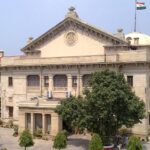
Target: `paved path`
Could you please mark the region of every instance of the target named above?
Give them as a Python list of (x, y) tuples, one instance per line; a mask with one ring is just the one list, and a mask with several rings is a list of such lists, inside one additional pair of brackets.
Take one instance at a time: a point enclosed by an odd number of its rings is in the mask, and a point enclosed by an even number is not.
[[(13, 131), (14, 130), (5, 128), (0, 128), (0, 149), (3, 148), (7, 148), (7, 150), (24, 150), (24, 148), (20, 147), (18, 143), (18, 137), (12, 137)], [(88, 150), (88, 140), (89, 138), (85, 136), (81, 135), (74, 135), (69, 137), (68, 144), (67, 148), (64, 150)], [(35, 143), (33, 147), (27, 148), (27, 150), (55, 150), (52, 148), (53, 142), (51, 141), (47, 141), (35, 139), (34, 141)], [(150, 142), (143, 144), (143, 150), (150, 150)]]
[[(24, 148), (21, 148), (18, 144), (18, 137), (14, 137), (12, 136), (13, 132), (13, 130), (11, 129), (4, 128), (0, 128), (0, 149), (3, 148), (7, 148), (7, 150), (24, 150)], [(64, 150), (87, 150), (88, 141), (86, 136), (79, 135), (75, 135), (70, 137), (69, 138), (68, 145), (66, 149)], [(29, 148), (26, 149), (28, 150), (55, 150), (52, 147), (53, 143), (52, 141), (36, 140), (38, 139), (34, 140), (35, 143), (33, 147)]]

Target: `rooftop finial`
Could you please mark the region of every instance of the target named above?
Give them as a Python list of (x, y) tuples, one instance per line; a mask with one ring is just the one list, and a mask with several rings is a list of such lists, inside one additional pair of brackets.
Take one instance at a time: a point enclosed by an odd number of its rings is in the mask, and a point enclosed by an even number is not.
[(79, 18), (79, 17), (75, 10), (75, 7), (71, 6), (69, 9), (69, 11), (65, 17), (67, 18), (68, 17), (77, 18), (75, 19)]
[(75, 7), (71, 6), (69, 9), (69, 11), (74, 11), (75, 9)]

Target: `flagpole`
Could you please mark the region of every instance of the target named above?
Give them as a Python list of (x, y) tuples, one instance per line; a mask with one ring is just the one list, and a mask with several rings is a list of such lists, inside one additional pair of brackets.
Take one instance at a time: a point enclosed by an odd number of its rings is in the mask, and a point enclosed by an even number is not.
[(136, 6), (137, 0), (135, 0), (135, 19), (134, 28), (134, 32), (138, 31), (137, 30), (137, 10)]

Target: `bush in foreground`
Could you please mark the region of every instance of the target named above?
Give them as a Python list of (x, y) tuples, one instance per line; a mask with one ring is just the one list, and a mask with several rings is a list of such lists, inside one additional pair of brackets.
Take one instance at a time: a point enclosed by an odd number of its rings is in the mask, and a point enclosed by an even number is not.
[(127, 150), (142, 150), (142, 143), (141, 145), (140, 139), (134, 136), (133, 136), (129, 138), (129, 141), (127, 146)]
[(103, 150), (103, 146), (102, 141), (99, 135), (97, 134), (93, 134), (92, 138), (89, 144), (89, 150)]
[(33, 139), (31, 133), (30, 134), (29, 130), (24, 130), (20, 136), (19, 140), (19, 144), (21, 147), (25, 147), (25, 150), (26, 150), (27, 147), (30, 147), (34, 145)]
[(56, 136), (54, 140), (54, 145), (53, 146), (54, 148), (59, 150), (62, 149), (66, 148), (67, 144), (67, 138), (65, 134), (63, 133), (65, 132), (59, 132)]

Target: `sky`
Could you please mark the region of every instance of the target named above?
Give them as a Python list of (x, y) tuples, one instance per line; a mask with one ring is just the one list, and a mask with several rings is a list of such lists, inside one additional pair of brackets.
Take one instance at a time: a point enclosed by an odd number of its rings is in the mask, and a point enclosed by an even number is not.
[[(20, 49), (25, 46), (29, 37), (33, 37), (36, 38), (64, 19), (64, 17), (68, 11), (69, 6), (74, 6), (80, 18), (86, 22), (99, 28), (103, 29), (108, 32), (115, 33), (118, 28), (123, 28), (125, 33), (125, 34), (133, 32), (134, 26), (135, 2), (135, 0), (0, 0), (0, 50), (3, 50), (5, 53), (5, 55), (20, 55), (21, 53)], [(150, 0), (138, 0), (146, 3), (147, 10), (137, 11), (137, 31), (150, 35)]]

